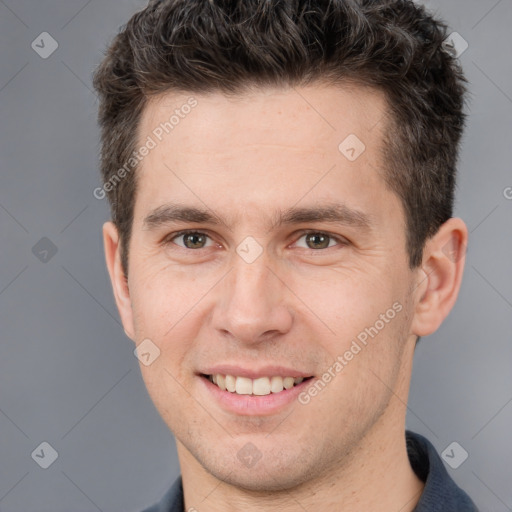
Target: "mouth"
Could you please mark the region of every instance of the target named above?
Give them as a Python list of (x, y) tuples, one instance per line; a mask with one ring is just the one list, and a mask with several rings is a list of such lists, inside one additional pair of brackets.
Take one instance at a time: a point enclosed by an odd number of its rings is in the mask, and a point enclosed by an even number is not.
[(281, 375), (265, 376), (254, 379), (246, 377), (227, 374), (213, 374), (215, 375), (200, 374), (201, 377), (207, 380), (221, 390), (238, 395), (263, 396), (278, 394), (295, 387), (313, 378), (313, 376), (305, 377), (279, 376)]

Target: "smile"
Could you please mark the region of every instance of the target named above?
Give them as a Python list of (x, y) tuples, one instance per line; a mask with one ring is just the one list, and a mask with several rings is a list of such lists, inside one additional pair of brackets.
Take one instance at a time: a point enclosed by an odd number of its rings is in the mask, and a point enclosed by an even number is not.
[(238, 376), (218, 374), (212, 375), (205, 375), (201, 375), (206, 378), (223, 391), (226, 391), (240, 395), (250, 395), (261, 396), (280, 393), (284, 390), (290, 389), (308, 379), (313, 377), (288, 377), (276, 376), (262, 377), (254, 379)]

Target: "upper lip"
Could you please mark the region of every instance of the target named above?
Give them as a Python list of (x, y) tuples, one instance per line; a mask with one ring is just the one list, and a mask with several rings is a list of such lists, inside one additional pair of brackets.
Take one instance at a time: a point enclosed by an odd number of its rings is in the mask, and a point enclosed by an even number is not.
[(261, 367), (257, 369), (244, 367), (231, 364), (223, 364), (205, 368), (200, 371), (201, 374), (210, 375), (216, 375), (218, 374), (244, 377), (252, 379), (256, 379), (262, 377), (270, 377), (274, 376), (289, 377), (302, 377), (304, 378), (312, 376), (312, 374), (288, 367), (276, 365), (272, 365)]

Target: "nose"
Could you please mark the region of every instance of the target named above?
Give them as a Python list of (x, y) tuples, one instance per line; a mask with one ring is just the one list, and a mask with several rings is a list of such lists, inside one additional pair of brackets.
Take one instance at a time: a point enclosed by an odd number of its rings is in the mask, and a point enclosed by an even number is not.
[(239, 257), (235, 256), (232, 270), (222, 282), (222, 286), (218, 290), (218, 299), (213, 316), (213, 326), (224, 335), (247, 345), (255, 345), (274, 338), (286, 333), (291, 329), (293, 318), (290, 300), (291, 294), (283, 281), (269, 265), (267, 260), (263, 255), (254, 262), (248, 263)]

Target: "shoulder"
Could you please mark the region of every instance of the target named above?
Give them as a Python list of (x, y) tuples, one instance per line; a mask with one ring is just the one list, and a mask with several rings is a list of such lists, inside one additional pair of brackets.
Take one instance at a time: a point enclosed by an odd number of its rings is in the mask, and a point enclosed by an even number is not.
[(166, 492), (159, 502), (156, 503), (148, 508), (145, 509), (141, 512), (184, 512), (184, 507), (183, 492), (181, 474)]
[(439, 511), (439, 504), (443, 504), (442, 512), (479, 512), (471, 499), (454, 481), (448, 473), (441, 458), (432, 443), (426, 438), (414, 432), (406, 431), (407, 450), (411, 466), (419, 478), (425, 482), (424, 490), (414, 512), (430, 512)]

